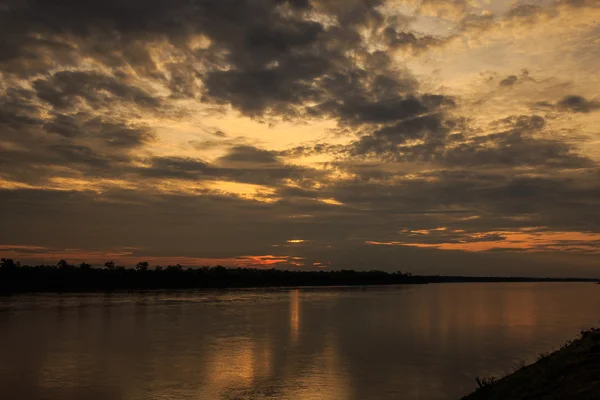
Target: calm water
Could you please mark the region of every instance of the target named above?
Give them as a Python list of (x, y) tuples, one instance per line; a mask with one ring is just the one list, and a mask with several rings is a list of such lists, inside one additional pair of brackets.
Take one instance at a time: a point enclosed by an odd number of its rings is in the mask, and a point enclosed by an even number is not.
[(521, 360), (533, 361), (539, 352), (548, 351), (577, 335), (580, 329), (600, 322), (600, 286), (592, 284), (452, 284), (374, 288), (331, 288), (288, 290), (251, 290), (131, 294), (35, 295), (0, 299), (0, 392), (3, 400), (72, 399), (83, 400), (156, 399), (456, 399), (475, 388), (475, 375), (502, 374)]

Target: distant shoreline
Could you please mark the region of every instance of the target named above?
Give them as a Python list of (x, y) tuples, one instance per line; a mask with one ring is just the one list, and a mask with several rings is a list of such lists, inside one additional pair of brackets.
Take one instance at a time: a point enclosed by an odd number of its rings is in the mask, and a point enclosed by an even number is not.
[(367, 286), (443, 283), (482, 283), (569, 282), (598, 282), (598, 279), (584, 278), (491, 277), (442, 276), (436, 275), (415, 275), (399, 272), (390, 273), (376, 270), (367, 271), (339, 270), (302, 271), (294, 270), (213, 267), (185, 268), (180, 265), (150, 268), (147, 263), (139, 263), (136, 269), (120, 267), (108, 262), (108, 268), (94, 268), (84, 263), (77, 266), (62, 262), (55, 266), (42, 265), (36, 266), (22, 266), (12, 260), (2, 259), (0, 266), (0, 294), (47, 292), (96, 292), (184, 289), (270, 288), (284, 287)]
[(593, 328), (581, 331), (580, 338), (566, 343), (558, 350), (550, 354), (540, 354), (537, 362), (521, 368), (501, 379), (497, 380), (491, 377), (477, 379), (480, 386), (476, 391), (466, 396), (461, 400), (498, 400), (553, 399), (557, 400), (600, 399), (600, 329)]

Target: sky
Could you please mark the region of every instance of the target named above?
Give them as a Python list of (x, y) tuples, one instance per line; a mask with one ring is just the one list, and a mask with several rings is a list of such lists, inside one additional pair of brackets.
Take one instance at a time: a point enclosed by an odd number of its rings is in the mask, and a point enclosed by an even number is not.
[(305, 269), (375, 269), (435, 274), (566, 276), (600, 276), (600, 9), (598, 0), (180, 0), (0, 0), (0, 254), (25, 262), (55, 263), (59, 259), (101, 265), (109, 259), (128, 266), (144, 259), (153, 264), (212, 265)]

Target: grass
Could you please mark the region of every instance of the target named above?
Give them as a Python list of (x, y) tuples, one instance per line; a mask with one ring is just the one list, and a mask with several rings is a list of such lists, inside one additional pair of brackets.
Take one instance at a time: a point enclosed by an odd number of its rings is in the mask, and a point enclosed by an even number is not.
[(527, 366), (522, 363), (514, 368), (514, 372), (498, 380), (494, 377), (476, 378), (479, 387), (472, 394), (465, 396), (463, 400), (583, 400), (600, 399), (600, 327), (581, 331), (579, 339), (565, 343), (560, 349), (552, 353), (540, 353), (536, 362)]

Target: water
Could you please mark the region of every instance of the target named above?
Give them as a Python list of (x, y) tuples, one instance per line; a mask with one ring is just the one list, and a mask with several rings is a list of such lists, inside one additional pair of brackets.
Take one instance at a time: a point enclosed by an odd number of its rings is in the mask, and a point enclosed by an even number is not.
[(540, 352), (549, 351), (577, 335), (580, 329), (600, 322), (600, 285), (580, 283), (452, 284), (371, 288), (312, 288), (282, 290), (247, 290), (126, 294), (34, 295), (0, 298), (0, 392), (3, 400), (222, 399), (456, 399), (475, 388), (475, 375), (501, 375), (521, 361), (532, 362)]

